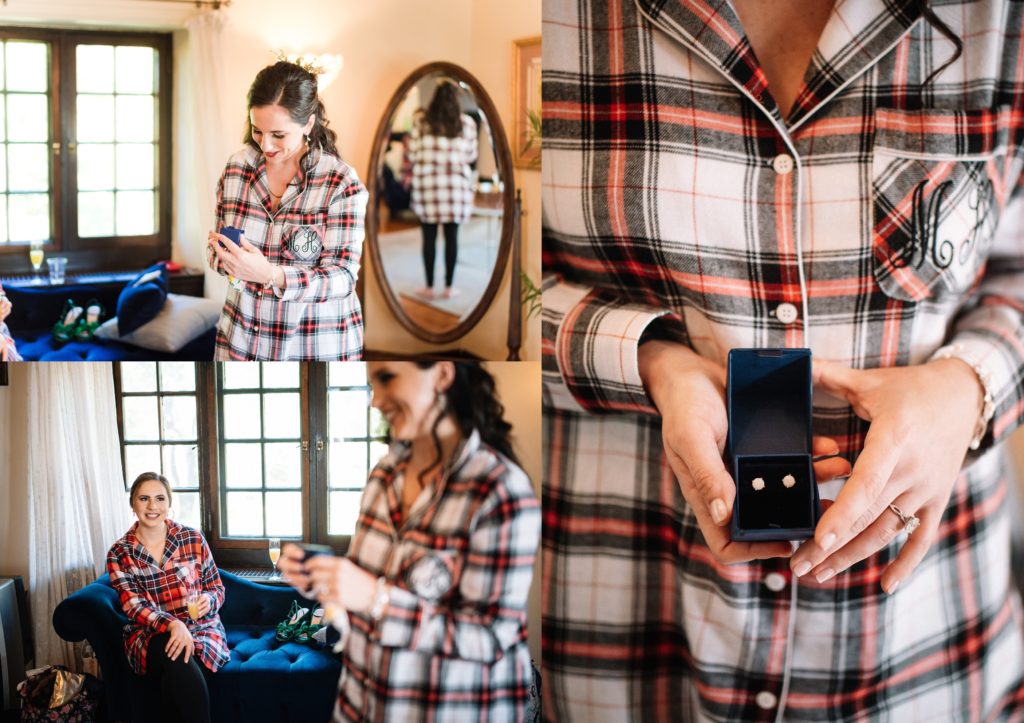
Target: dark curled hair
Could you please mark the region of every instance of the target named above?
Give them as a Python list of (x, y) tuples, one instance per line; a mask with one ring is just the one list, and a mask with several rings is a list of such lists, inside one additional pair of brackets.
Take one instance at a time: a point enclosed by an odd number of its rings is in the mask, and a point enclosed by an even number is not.
[[(336, 145), (337, 134), (328, 127), (329, 123), (325, 116), (325, 108), (317, 93), (317, 76), (296, 64), (284, 61), (280, 61), (265, 68), (258, 73), (249, 89), (247, 97), (247, 110), (257, 107), (278, 105), (286, 110), (293, 121), (304, 126), (312, 114), (317, 118), (309, 134), (309, 144), (311, 148), (318, 147), (340, 157)], [(253, 140), (251, 124), (247, 117), (244, 142), (259, 151), (259, 145)]]
[(937, 16), (931, 6), (930, 0), (916, 0), (915, 6), (925, 21), (942, 35), (953, 43), (955, 49), (953, 55), (944, 63), (929, 74), (921, 86), (926, 86), (944, 70), (952, 64), (963, 54), (963, 42), (950, 27)]
[(148, 481), (159, 481), (164, 487), (167, 494), (168, 505), (170, 506), (172, 502), (172, 496), (171, 485), (166, 477), (156, 472), (144, 472), (137, 477), (130, 488), (129, 495), (130, 502), (133, 503), (139, 487), (144, 483)]
[[(455, 419), (464, 437), (468, 437), (476, 428), (482, 441), (516, 464), (520, 464), (511, 442), (512, 426), (504, 418), (504, 407), (496, 397), (494, 379), (479, 363), (461, 362), (452, 362), (455, 369), (455, 377), (450, 387), (445, 393), (446, 409)], [(435, 422), (432, 434), (438, 456), (419, 478), (422, 484), (426, 474), (442, 462), (440, 441), (437, 435), (437, 427), (444, 416), (439, 416)], [(422, 369), (429, 368), (437, 362), (415, 362)]]
[(428, 134), (453, 138), (458, 137), (462, 132), (461, 109), (456, 86), (450, 82), (442, 82), (437, 88), (423, 118), (425, 130)]

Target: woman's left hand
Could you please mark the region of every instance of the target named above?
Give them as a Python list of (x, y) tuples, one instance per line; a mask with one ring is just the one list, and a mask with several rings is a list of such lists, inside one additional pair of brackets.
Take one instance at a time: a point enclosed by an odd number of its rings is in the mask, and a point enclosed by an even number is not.
[(833, 362), (813, 361), (814, 383), (849, 402), (858, 416), (871, 423), (864, 445), (851, 474), (833, 504), (822, 514), (813, 539), (803, 544), (790, 560), (791, 568), (799, 576), (811, 572), (821, 583), (883, 548), (905, 529), (899, 516), (889, 509), (890, 504), (920, 519), (920, 527), (909, 537), (893, 563), (884, 571), (880, 583), (888, 594), (917, 567), (933, 541), (972, 437), (981, 407), (983, 388), (971, 367), (959, 359), (943, 359), (916, 366), (857, 371)]
[(198, 611), (200, 618), (205, 617), (210, 611), (212, 607), (211, 598), (210, 594), (204, 593), (199, 596)]
[(360, 613), (367, 613), (372, 606), (376, 590), (377, 578), (347, 558), (323, 555), (316, 555), (305, 561), (304, 567), (312, 584), (312, 592), (318, 601), (325, 605), (330, 604), (338, 605), (349, 611)]
[(237, 245), (227, 237), (221, 234), (211, 232), (208, 241), (208, 246), (214, 250), (218, 257), (224, 270), (229, 274), (237, 279), (255, 283), (264, 284), (271, 280), (274, 272), (274, 265), (269, 262), (262, 252), (250, 243), (243, 234), (240, 245)]

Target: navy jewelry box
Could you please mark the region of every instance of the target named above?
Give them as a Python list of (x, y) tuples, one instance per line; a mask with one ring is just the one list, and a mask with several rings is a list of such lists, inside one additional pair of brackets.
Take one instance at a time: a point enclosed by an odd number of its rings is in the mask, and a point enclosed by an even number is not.
[[(728, 355), (727, 408), (729, 424), (726, 449), (727, 459), (737, 488), (731, 524), (731, 539), (741, 541), (799, 540), (811, 538), (821, 513), (818, 488), (814, 476), (812, 458), (812, 392), (811, 353), (809, 349), (767, 349), (732, 349)], [(762, 489), (755, 489), (754, 481), (759, 478), (764, 483)], [(789, 488), (782, 480), (791, 475)]]

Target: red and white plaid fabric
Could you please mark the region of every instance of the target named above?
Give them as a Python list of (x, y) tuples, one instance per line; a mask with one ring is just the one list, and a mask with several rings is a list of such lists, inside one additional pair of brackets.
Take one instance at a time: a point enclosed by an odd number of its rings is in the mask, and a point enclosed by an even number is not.
[[(248, 145), (230, 157), (218, 185), (216, 230), (229, 225), (244, 229), (246, 239), (263, 252), (270, 262), (283, 267), (286, 283), (284, 290), (248, 282), (240, 289), (229, 287), (217, 331), (215, 360), (357, 360), (362, 358), (362, 315), (355, 289), (364, 234), (364, 218), (368, 194), (352, 168), (332, 154), (314, 148), (304, 157), (297, 181), (287, 187), (276, 215), (269, 214), (271, 204), (264, 155)], [(215, 253), (208, 250), (208, 264), (220, 273), (225, 274)]]
[(22, 361), (22, 357), (20, 356), (8, 327), (5, 322), (0, 322), (0, 361), (8, 361), (13, 362)]
[(411, 207), (422, 223), (464, 223), (472, 213), (475, 189), (475, 178), (471, 165), (477, 158), (478, 133), (475, 121), (464, 113), (461, 117), (462, 127), (461, 134), (453, 138), (433, 135), (423, 135), (419, 124), (415, 125), (410, 135), (407, 158), (412, 165)]
[[(543, 655), (546, 717), (556, 721), (791, 720), (979, 721), (1024, 719), (1024, 657), (1019, 600), (1010, 592), (1008, 493), (998, 452), (975, 456), (956, 484), (933, 549), (894, 596), (882, 593), (879, 575), (899, 550), (900, 540), (824, 584), (792, 578), (786, 559), (723, 567), (714, 561), (664, 457), (660, 425), (637, 372), (637, 340), (650, 324), (722, 365), (733, 347), (811, 347), (815, 356), (862, 368), (920, 364), (949, 342), (992, 375), (997, 409), (981, 451), (1006, 438), (1024, 417), (1024, 56), (1021, 45), (1024, 3), (995, 0), (933, 2), (934, 10), (965, 44), (962, 57), (922, 88), (924, 81), (955, 49), (907, 0), (836, 0), (790, 118), (783, 120), (733, 9), (723, 0), (550, 0), (543, 5), (543, 124), (545, 480)], [(815, 432), (837, 438), (845, 457), (856, 460), (868, 428), (844, 403), (822, 394), (815, 398)]]
[(474, 431), (441, 479), (439, 489), (431, 482), (418, 497), (404, 523), (400, 523), (400, 501), (409, 447), (397, 442), (371, 472), (361, 503), (359, 520), (347, 555), (360, 567), (392, 583), (389, 607), (377, 625), (369, 616), (350, 613), (351, 631), (346, 647), (335, 721), (452, 722), (524, 721), (532, 674), (527, 639), (526, 608), (541, 525), (539, 504), (525, 472), (481, 441)]
[[(147, 666), (147, 650), (151, 637), (168, 631), (171, 623), (177, 618), (186, 624), (195, 642), (195, 657), (214, 673), (228, 661), (230, 656), (224, 628), (217, 613), (225, 600), (225, 591), (207, 543), (200, 532), (168, 519), (166, 542), (162, 560), (155, 561), (135, 534), (138, 522), (112, 546), (107, 555), (107, 569), (125, 614), (132, 620), (123, 628), (124, 648), (131, 670), (144, 676)], [(198, 621), (192, 621), (188, 615), (187, 598), (190, 586), (198, 586), (211, 600), (210, 612)]]

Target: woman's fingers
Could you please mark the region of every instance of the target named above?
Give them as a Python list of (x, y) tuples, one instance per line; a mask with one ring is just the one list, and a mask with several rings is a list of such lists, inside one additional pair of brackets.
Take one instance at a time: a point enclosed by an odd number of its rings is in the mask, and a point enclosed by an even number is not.
[(870, 427), (862, 450), (848, 480), (840, 491), (833, 505), (822, 515), (816, 528), (814, 538), (819, 548), (826, 554), (837, 548), (860, 533), (876, 518), (881, 496), (899, 460), (902, 437), (884, 419), (878, 419)]
[(723, 527), (728, 523), (735, 494), (735, 483), (725, 467), (720, 450), (715, 439), (703, 425), (693, 424), (679, 429), (676, 439), (666, 439), (666, 447), (681, 460), (685, 466), (691, 489), (695, 491), (706, 507), (714, 524)]
[[(921, 562), (936, 537), (941, 520), (941, 512), (931, 507), (923, 507), (914, 514), (920, 519), (920, 526), (908, 538), (894, 562), (884, 572), (880, 581), (883, 589), (890, 594), (894, 593), (901, 581), (907, 578)], [(901, 511), (908, 512), (901, 507)]]
[[(874, 554), (888, 545), (904, 531), (904, 526), (899, 517), (891, 511), (887, 504), (880, 510), (876, 519), (863, 531), (849, 542), (818, 562), (809, 570), (818, 582), (822, 583)], [(905, 495), (896, 500), (895, 504), (900, 507), (913, 505)], [(799, 559), (803, 563), (802, 555)]]
[(840, 477), (845, 477), (850, 475), (851, 471), (851, 466), (848, 460), (840, 457), (836, 457), (818, 461), (813, 463), (815, 478), (818, 483), (824, 483)]

